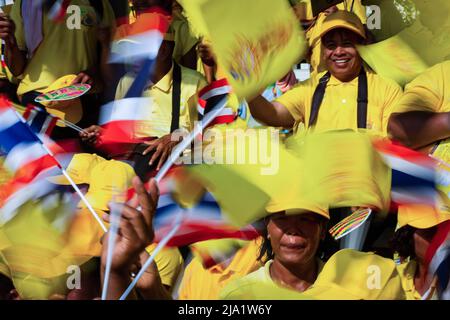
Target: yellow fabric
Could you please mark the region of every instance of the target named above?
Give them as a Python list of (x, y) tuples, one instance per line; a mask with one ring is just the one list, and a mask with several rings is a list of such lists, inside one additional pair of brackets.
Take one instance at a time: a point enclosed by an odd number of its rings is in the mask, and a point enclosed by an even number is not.
[(394, 108), (393, 112), (398, 113), (402, 113), (411, 111), (450, 112), (450, 61), (446, 61), (430, 68), (417, 77), (412, 81), (406, 85), (403, 97), (398, 102)]
[[(157, 266), (159, 274), (161, 278), (162, 284), (167, 286), (173, 289), (179, 275), (182, 270), (183, 264), (183, 259), (177, 247), (173, 248), (165, 247), (155, 257), (155, 262)], [(153, 244), (146, 248), (146, 251), (150, 254), (152, 254), (158, 244)]]
[(11, 273), (7, 264), (3, 256), (0, 251), (0, 273), (9, 278), (11, 278)]
[[(79, 5), (81, 9), (81, 29), (70, 30), (67, 26), (65, 21), (59, 24), (52, 21), (44, 16), (43, 21), (43, 40), (25, 69), (22, 80), (19, 85), (18, 92), (19, 96), (27, 92), (34, 90), (41, 92), (48, 86), (60, 77), (69, 74), (75, 74), (93, 67), (98, 64), (97, 57), (97, 28), (94, 26), (88, 26), (85, 22), (92, 19), (95, 21), (96, 14), (94, 8), (90, 6), (88, 0), (72, 0), (71, 5)], [(15, 22), (16, 30), (15, 34), (19, 48), (26, 52), (26, 47), (23, 23), (21, 13), (21, 6), (22, 0), (18, 0), (14, 3), (11, 13), (11, 18)], [(102, 0), (104, 8), (103, 19), (100, 26), (113, 26), (114, 22), (114, 14), (110, 4), (107, 0)], [(71, 19), (69, 14), (66, 19)]]
[[(109, 210), (108, 204), (111, 202), (124, 203), (127, 199), (127, 191), (131, 186), (131, 182), (135, 174), (134, 169), (128, 164), (122, 161), (110, 160), (98, 163), (92, 170), (90, 178), (90, 184), (89, 189), (85, 196), (86, 198), (93, 208), (106, 211)], [(84, 203), (80, 201), (80, 206), (84, 208)]]
[[(144, 91), (143, 96), (152, 99), (152, 104), (148, 109), (146, 116), (148, 120), (139, 122), (136, 132), (136, 137), (161, 137), (170, 133), (172, 108), (173, 72), (173, 67), (158, 83), (151, 85)], [(185, 129), (189, 131), (193, 128), (194, 123), (197, 119), (197, 97), (196, 93), (206, 85), (206, 81), (203, 76), (195, 71), (181, 66), (181, 78), (180, 129)], [(116, 99), (120, 99), (124, 97), (134, 80), (134, 76), (128, 74), (121, 79), (116, 90)]]
[(333, 207), (350, 207), (354, 206), (376, 208), (381, 211), (388, 211), (390, 202), (391, 170), (385, 163), (380, 155), (373, 147), (372, 137), (365, 132), (355, 132), (347, 130), (344, 131), (331, 131), (320, 133), (307, 134), (299, 144), (292, 146), (289, 140), (289, 149), (297, 153), (303, 161), (304, 174), (296, 176), (297, 181), (302, 181), (298, 199), (304, 198), (311, 202)]
[(261, 242), (261, 238), (252, 241), (246, 246), (238, 251), (233, 258), (229, 265), (217, 265), (207, 269), (204, 268), (201, 261), (198, 257), (194, 257), (190, 264), (186, 267), (179, 292), (179, 299), (184, 300), (215, 300), (219, 298), (219, 293), (222, 288), (233, 280), (244, 276), (252, 272), (261, 267), (261, 263), (257, 259)]
[(349, 249), (343, 249), (334, 254), (325, 264), (322, 271), (312, 286), (304, 293), (320, 300), (357, 300), (361, 299), (368, 300), (402, 300), (406, 298), (401, 284), (401, 278), (397, 271), (395, 263), (392, 260), (384, 258), (373, 253), (367, 253)]
[[(66, 168), (66, 172), (75, 183), (76, 184), (90, 184), (91, 173), (94, 167), (101, 162), (106, 160), (100, 156), (95, 154), (83, 153), (76, 153)], [(50, 182), (57, 184), (64, 185), (70, 185), (70, 183), (64, 175), (60, 175), (56, 176), (47, 178)]]
[(175, 35), (175, 46), (174, 50), (173, 55), (174, 60), (179, 63), (180, 59), (192, 49), (200, 40), (196, 37), (194, 35), (189, 27), (187, 20), (182, 17), (177, 16), (172, 20), (171, 27), (173, 28)]
[[(363, 23), (366, 23), (366, 10), (364, 5), (362, 5), (361, 0), (355, 0), (354, 3), (353, 7), (353, 11), (360, 19)], [(310, 20), (314, 19), (313, 12), (312, 14), (311, 0), (301, 0), (300, 3), (304, 4), (306, 8), (306, 15), (305, 20)], [(340, 10), (350, 10), (351, 1), (350, 0), (346, 8), (344, 3), (337, 4), (337, 8)]]
[[(246, 98), (258, 94), (261, 89), (283, 77), (291, 68), (293, 64), (301, 60), (306, 48), (303, 33), (289, 4), (283, 0), (260, 0), (257, 6), (250, 2), (237, 0), (218, 2), (213, 5), (204, 4), (205, 0), (189, 1), (180, 1), (193, 28), (201, 34), (206, 35), (212, 40), (212, 46), (218, 63), (226, 73), (226, 77), (232, 86), (239, 98)], [(218, 19), (223, 18), (223, 12), (227, 12), (227, 18), (232, 20), (233, 24), (217, 24)]]
[[(273, 261), (271, 260), (257, 270), (247, 275), (228, 284), (220, 293), (220, 299), (232, 300), (239, 299), (279, 299), (290, 298), (292, 297), (278, 296), (279, 289), (290, 289), (284, 286), (283, 286), (272, 279), (270, 273), (270, 267)], [(322, 271), (324, 264), (320, 259), (316, 259), (318, 267), (318, 273), (319, 275)], [(258, 292), (261, 285), (266, 288), (269, 292)], [(302, 295), (299, 295), (295, 298), (302, 299)], [(306, 295), (304, 299), (308, 299)]]
[[(342, 82), (331, 76), (326, 88), (324, 99), (320, 108), (316, 124), (314, 129), (318, 132), (342, 129), (357, 129), (357, 111), (358, 77), (349, 82)], [(402, 94), (402, 88), (390, 80), (385, 79), (373, 73), (367, 72), (368, 91), (367, 120), (367, 129), (372, 133), (383, 136), (387, 136), (387, 128), (388, 120), (394, 106), (398, 101)], [(311, 79), (299, 84), (274, 101), (285, 106), (293, 116), (296, 122), (295, 127), (303, 122), (307, 128), (309, 120), (313, 95), (320, 79), (326, 72), (318, 74), (314, 74)]]
[(408, 300), (421, 300), (421, 296), (419, 292), (416, 291), (414, 283), (414, 278), (417, 267), (416, 261), (410, 259), (410, 261), (396, 266), (399, 274), (401, 278), (402, 286), (405, 292), (406, 298)]

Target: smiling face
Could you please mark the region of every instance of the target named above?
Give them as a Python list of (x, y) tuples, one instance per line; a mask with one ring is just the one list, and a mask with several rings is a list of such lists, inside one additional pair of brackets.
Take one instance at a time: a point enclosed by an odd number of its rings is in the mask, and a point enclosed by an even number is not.
[(267, 225), (267, 230), (271, 245), (274, 255), (274, 259), (278, 260), (284, 265), (300, 265), (309, 263), (314, 259), (319, 246), (320, 240), (324, 238), (324, 219), (315, 213), (309, 212), (296, 215), (286, 215), (283, 213), (277, 213), (272, 215)]
[(335, 29), (325, 34), (322, 38), (323, 51), (324, 59), (326, 63), (327, 69), (333, 76), (343, 82), (347, 82), (352, 80), (358, 76), (362, 65), (362, 61), (356, 49), (356, 44), (361, 43), (361, 38), (357, 34), (345, 29)]

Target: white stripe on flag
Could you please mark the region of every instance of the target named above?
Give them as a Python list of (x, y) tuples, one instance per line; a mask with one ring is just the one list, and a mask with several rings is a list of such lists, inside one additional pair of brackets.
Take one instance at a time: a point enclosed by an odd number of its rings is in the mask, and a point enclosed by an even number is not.
[(428, 168), (400, 158), (384, 154), (383, 155), (384, 159), (385, 159), (389, 166), (397, 170), (408, 174), (414, 176), (431, 181), (434, 181), (435, 173), (432, 168)]
[(208, 91), (199, 98), (205, 100), (206, 100), (212, 97), (216, 96), (230, 93), (231, 89), (231, 86), (222, 86)]
[(224, 108), (223, 111), (221, 111), (217, 117), (222, 116), (234, 115), (235, 113), (232, 108)]
[(127, 37), (113, 42), (111, 49), (111, 55), (108, 63), (117, 63), (124, 62), (131, 58), (135, 59), (140, 58), (148, 58), (152, 59), (156, 57), (158, 53), (160, 47), (163, 40), (163, 36), (159, 30), (149, 30), (149, 31), (136, 35)]
[(14, 172), (23, 167), (27, 163), (34, 161), (47, 155), (47, 153), (39, 141), (34, 143), (21, 143), (14, 147), (8, 154), (5, 161), (4, 165), (10, 170)]
[(7, 109), (7, 110), (1, 113), (0, 114), (0, 131), (1, 131), (5, 130), (14, 125), (17, 123), (21, 122), (20, 121), (17, 115), (14, 110), (10, 109)]
[(434, 205), (436, 199), (437, 193), (432, 190), (428, 188), (418, 188), (410, 189), (396, 188), (396, 191), (391, 191), (391, 197), (394, 202), (399, 203), (418, 203)]
[(102, 125), (115, 121), (138, 120), (145, 120), (149, 108), (152, 108), (153, 103), (153, 99), (149, 97), (136, 97), (132, 98), (129, 98), (113, 101), (103, 106), (101, 112), (100, 120), (99, 124)]

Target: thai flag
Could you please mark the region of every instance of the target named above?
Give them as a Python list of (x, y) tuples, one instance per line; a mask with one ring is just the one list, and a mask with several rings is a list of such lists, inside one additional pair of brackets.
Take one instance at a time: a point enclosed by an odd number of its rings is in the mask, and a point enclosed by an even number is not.
[(103, 106), (101, 110), (101, 114), (99, 123), (102, 128), (100, 138), (97, 143), (97, 147), (105, 150), (114, 154), (121, 154), (127, 151), (131, 145), (137, 144), (143, 142), (143, 140), (136, 137), (135, 133), (139, 121), (148, 120), (149, 118), (149, 110), (151, 110), (152, 100), (151, 98), (141, 97), (136, 97), (134, 98), (126, 98), (113, 101)]
[(168, 29), (170, 22), (169, 17), (161, 10), (157, 8), (146, 13), (139, 15), (134, 23), (125, 28), (121, 38), (114, 41), (111, 48), (110, 63), (122, 63), (147, 59), (154, 59), (157, 55), (165, 34)]
[(50, 114), (45, 110), (37, 106), (29, 105), (24, 112), (23, 117), (34, 132), (38, 134), (44, 134), (50, 136), (59, 118), (54, 116)]
[[(203, 88), (198, 94), (199, 98), (197, 108), (199, 120), (202, 120), (204, 116), (214, 108), (221, 100), (229, 95), (231, 91), (231, 87), (228, 83), (226, 79), (222, 79), (215, 81)], [(208, 126), (212, 126), (218, 124), (224, 124), (233, 122), (237, 118), (237, 114), (230, 107), (225, 107), (222, 111)]]
[(50, 9), (50, 10), (48, 15), (50, 20), (52, 20), (56, 22), (61, 22), (63, 21), (65, 17), (67, 12), (67, 8), (69, 7), (71, 0), (56, 0)]
[(396, 205), (417, 203), (434, 205), (437, 197), (436, 184), (436, 175), (437, 161), (428, 156), (405, 147), (384, 141), (378, 141), (374, 143), (375, 148), (380, 152), (386, 162), (392, 169), (391, 196), (392, 200)]
[[(29, 194), (30, 198), (33, 192), (24, 192), (23, 189), (39, 179), (44, 173), (54, 168), (59, 166), (57, 161), (47, 150), (40, 139), (20, 117), (13, 108), (10, 102), (2, 97), (0, 100), (0, 151), (6, 155), (4, 166), (13, 173), (13, 179), (3, 186), (0, 199), (0, 206), (3, 206), (13, 199), (20, 199), (13, 204), (9, 203), (9, 208), (17, 208)], [(37, 188), (36, 191), (43, 190), (46, 188)], [(22, 190), (21, 194), (17, 193)]]
[(438, 295), (441, 300), (450, 300), (450, 221), (447, 221), (440, 224), (437, 232), (430, 244), (425, 257), (425, 260), (428, 266), (428, 271), (429, 279), (437, 278), (437, 289)]
[[(174, 236), (168, 242), (168, 246), (176, 247), (190, 245), (197, 242), (215, 239), (222, 239), (226, 238), (248, 240), (256, 239), (259, 235), (258, 231), (252, 226), (242, 228), (238, 228), (232, 225), (223, 218), (221, 210), (219, 206), (211, 194), (207, 193), (196, 206), (185, 210), (180, 227)], [(170, 194), (162, 194), (159, 199), (157, 211), (154, 219), (155, 237), (155, 242), (159, 242), (172, 228), (175, 217), (181, 209), (179, 205), (173, 200)]]

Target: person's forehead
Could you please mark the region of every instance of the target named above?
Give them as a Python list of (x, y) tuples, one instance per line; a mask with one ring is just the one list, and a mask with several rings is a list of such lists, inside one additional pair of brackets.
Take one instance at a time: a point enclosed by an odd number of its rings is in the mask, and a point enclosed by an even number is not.
[(353, 32), (347, 29), (343, 28), (339, 28), (330, 31), (323, 36), (323, 41), (349, 40), (357, 42), (358, 36)]

